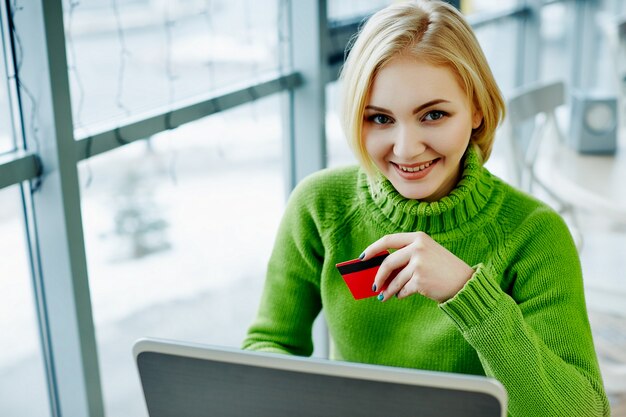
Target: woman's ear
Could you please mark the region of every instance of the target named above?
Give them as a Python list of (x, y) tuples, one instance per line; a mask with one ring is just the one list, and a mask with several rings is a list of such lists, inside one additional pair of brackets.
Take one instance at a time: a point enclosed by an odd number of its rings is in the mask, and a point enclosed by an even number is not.
[(473, 129), (475, 129), (479, 127), (482, 124), (483, 118), (482, 112), (478, 111), (480, 110), (475, 110), (472, 117), (472, 125)]

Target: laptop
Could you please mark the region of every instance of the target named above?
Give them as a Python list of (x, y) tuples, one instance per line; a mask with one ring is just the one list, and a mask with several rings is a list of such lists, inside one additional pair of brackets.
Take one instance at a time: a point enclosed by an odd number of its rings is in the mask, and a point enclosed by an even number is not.
[(204, 417), (208, 416), (231, 417), (351, 417), (359, 416), (380, 417), (505, 417), (507, 413), (507, 395), (505, 389), (497, 380), (487, 377), (353, 363), (238, 350), (238, 349), (158, 339), (141, 339), (134, 345), (133, 350), (148, 412), (150, 417)]

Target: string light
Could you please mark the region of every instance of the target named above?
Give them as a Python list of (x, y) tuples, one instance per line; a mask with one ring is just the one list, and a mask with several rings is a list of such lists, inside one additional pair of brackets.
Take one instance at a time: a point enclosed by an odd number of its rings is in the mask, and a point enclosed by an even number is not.
[(168, 103), (171, 107), (175, 100), (175, 95), (176, 91), (175, 86), (175, 82), (177, 78), (174, 71), (173, 64), (173, 29), (176, 25), (176, 21), (170, 17), (170, 9), (169, 4), (164, 7), (164, 22), (165, 44), (165, 73), (168, 84)]
[[(209, 81), (209, 87), (211, 91), (216, 91), (217, 87), (217, 74), (215, 62), (216, 51), (215, 48), (216, 43), (215, 41), (216, 31), (213, 16), (213, 0), (206, 0), (203, 15), (205, 19), (206, 27), (208, 38), (207, 46), (208, 52), (208, 60), (207, 65)], [(225, 157), (220, 135), (216, 139), (216, 149), (218, 157), (222, 158)], [(214, 107), (213, 114), (220, 112), (222, 112), (217, 99), (215, 99), (211, 102)]]
[(289, 19), (289, 12), (290, 0), (280, 0), (278, 11), (278, 17), (277, 21), (278, 31), (278, 67), (281, 83), (281, 87), (287, 89), (286, 80), (282, 77), (287, 73), (288, 61), (289, 60), (288, 49), (290, 40)]
[(130, 52), (127, 48), (124, 29), (122, 25), (120, 13), (117, 0), (111, 0), (111, 4), (115, 21), (119, 44), (120, 46), (120, 61), (118, 73), (118, 82), (115, 101), (118, 108), (124, 112), (126, 116), (130, 116), (131, 112), (123, 102), (123, 94), (126, 65), (127, 59), (131, 56)]
[[(165, 43), (165, 73), (168, 83), (168, 103), (170, 110), (165, 116), (165, 127), (167, 131), (167, 141), (171, 144), (172, 139), (170, 131), (174, 128), (171, 122), (171, 110), (175, 102), (176, 90), (175, 84), (177, 77), (174, 71), (173, 64), (173, 30), (176, 22), (171, 18), (169, 3), (165, 6), (164, 15)], [(171, 146), (168, 153), (170, 157), (168, 167), (169, 176), (174, 184), (177, 184), (176, 166), (177, 156), (177, 152)]]
[(205, 9), (202, 13), (204, 17), (206, 24), (208, 39), (207, 43), (208, 57), (207, 65), (209, 74), (209, 83), (210, 89), (214, 91), (216, 86), (215, 69), (214, 59), (213, 59), (215, 51), (214, 50), (215, 43), (214, 42), (214, 28), (212, 8), (213, 8), (213, 0), (206, 0)]
[[(33, 94), (27, 86), (20, 78), (20, 74), (22, 66), (24, 53), (23, 46), (21, 40), (14, 23), (16, 18), (17, 13), (24, 9), (18, 5), (18, 0), (12, 0), (10, 7), (10, 19), (9, 23), (12, 37), (14, 56), (15, 73), (13, 77), (15, 81), (17, 88), (19, 100), (23, 104), (21, 97), (25, 96), (30, 101), (31, 109), (29, 124), (31, 135), (30, 139), (33, 146), (33, 152), (38, 155), (40, 148), (39, 129), (37, 120), (39, 108), (38, 103)], [(42, 178), (43, 166), (39, 167), (37, 177), (31, 180), (31, 195), (39, 190), (42, 182)], [(28, 144), (24, 136), (24, 148), (29, 149)]]
[(75, 11), (80, 5), (80, 1), (76, 0), (69, 0), (67, 9), (66, 30), (66, 42), (68, 54), (68, 70), (73, 79), (76, 86), (76, 94), (77, 98), (74, 113), (74, 131), (81, 129), (85, 132), (88, 137), (86, 149), (86, 155), (84, 163), (86, 174), (84, 187), (89, 189), (93, 180), (93, 173), (91, 168), (90, 159), (92, 150), (93, 138), (88, 129), (83, 122), (82, 117), (85, 99), (85, 91), (81, 76), (78, 67), (78, 61), (75, 48), (75, 44), (73, 36), (73, 27)]
[[(251, 47), (254, 45), (254, 40), (255, 38), (253, 33), (254, 29), (252, 14), (253, 6), (250, 2), (250, 0), (245, 0), (244, 9), (244, 20), (246, 27), (244, 40), (247, 45)], [(253, 86), (247, 90), (251, 100), (248, 104), (252, 117), (255, 123), (259, 122), (257, 107), (258, 103), (258, 95), (254, 86)], [(251, 75), (250, 79), (253, 80), (258, 79), (259, 71), (259, 64), (258, 59), (253, 59), (251, 67)]]

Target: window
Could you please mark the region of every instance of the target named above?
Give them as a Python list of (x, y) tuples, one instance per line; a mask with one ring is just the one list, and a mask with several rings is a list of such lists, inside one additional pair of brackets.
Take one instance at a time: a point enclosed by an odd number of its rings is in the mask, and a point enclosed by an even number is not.
[[(2, 62), (0, 66), (0, 77), (4, 81), (0, 83), (0, 154), (11, 151), (11, 150), (15, 149), (15, 144), (12, 137), (11, 122), (11, 114), (7, 80), (8, 78), (6, 71), (6, 66), (5, 62)], [(4, 55), (2, 61), (4, 60)]]
[(330, 0), (327, 5), (328, 20), (343, 20), (361, 16), (365, 16), (370, 14), (391, 3), (391, 0), (378, 0), (374, 1), (368, 0), (345, 1), (337, 0), (334, 1)]
[(461, 0), (462, 11), (467, 14), (482, 13), (486, 13), (499, 11), (507, 9), (520, 3), (520, 0)]
[(81, 165), (81, 182), (86, 185), (81, 192), (84, 229), (94, 316), (105, 404), (109, 417), (117, 417), (146, 415), (130, 349), (137, 339), (149, 336), (239, 347), (256, 312), (265, 277), (265, 270), (285, 201), (282, 174), (280, 96), (273, 97), (209, 117), (94, 158)]
[(540, 75), (541, 80), (549, 80), (560, 79), (571, 85), (573, 72), (569, 70), (570, 66), (569, 63), (573, 63), (573, 50), (574, 46), (572, 34), (570, 29), (574, 29), (568, 22), (572, 22), (574, 18), (572, 4), (557, 3), (542, 7), (541, 12), (541, 55), (540, 62), (541, 64)]
[(620, 35), (618, 25), (626, 19), (626, 3), (617, 1), (606, 0), (598, 2), (597, 9), (592, 9), (594, 13), (593, 20), (597, 28), (597, 32), (595, 36), (592, 61), (598, 63), (590, 76), (589, 87), (602, 94), (611, 95), (621, 91), (626, 92), (626, 81), (624, 80), (626, 68), (626, 32)]
[(228, 0), (171, 2), (147, 0), (93, 0), (65, 3), (66, 44), (72, 99), (74, 124), (80, 135), (88, 136), (95, 130), (156, 109), (160, 111), (182, 101), (246, 81), (253, 82), (265, 73), (279, 69), (278, 48), (278, 20), (281, 16), (278, 10), (278, 1)]
[(512, 19), (505, 19), (488, 25), (479, 27), (475, 31), (477, 37), (490, 66), (496, 80), (504, 95), (505, 94), (515, 88), (516, 49), (510, 46), (515, 45), (518, 22)]
[(328, 160), (328, 166), (337, 166), (353, 164), (357, 163), (355, 156), (346, 139), (341, 125), (338, 111), (339, 89), (339, 82), (334, 81), (326, 86), (326, 106), (327, 110), (326, 121), (326, 135)]
[(0, 251), (2, 258), (0, 265), (0, 334), (3, 335), (0, 342), (0, 415), (9, 416), (38, 417), (50, 415), (43, 359), (37, 323), (34, 295), (27, 256), (28, 252), (26, 243), (19, 186), (17, 185), (0, 190)]

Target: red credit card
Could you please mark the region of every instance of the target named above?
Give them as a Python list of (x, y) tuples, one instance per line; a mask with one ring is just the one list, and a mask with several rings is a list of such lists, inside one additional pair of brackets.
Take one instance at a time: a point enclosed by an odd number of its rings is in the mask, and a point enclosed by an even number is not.
[(384, 251), (367, 260), (363, 261), (355, 259), (335, 264), (352, 294), (355, 299), (361, 299), (376, 296), (387, 287), (385, 285), (376, 292), (372, 291), (372, 286), (377, 272), (384, 259), (389, 255), (389, 251)]

